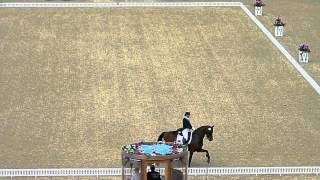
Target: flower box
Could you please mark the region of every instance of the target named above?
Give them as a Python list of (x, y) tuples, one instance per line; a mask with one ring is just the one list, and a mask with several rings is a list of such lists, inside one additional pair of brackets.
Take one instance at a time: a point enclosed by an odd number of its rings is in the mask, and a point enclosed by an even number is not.
[(262, 6), (255, 6), (255, 15), (258, 16), (262, 16)]
[(275, 26), (275, 36), (278, 37), (282, 37), (283, 36), (284, 28), (283, 26)]
[(302, 63), (308, 63), (309, 59), (309, 53), (305, 51), (299, 51), (299, 62)]
[(308, 63), (309, 59), (309, 54), (311, 51), (308, 45), (309, 44), (304, 43), (300, 45), (298, 49), (299, 51), (299, 62), (302, 63)]
[(186, 145), (177, 144), (173, 143), (166, 143), (158, 142), (154, 143), (150, 142), (143, 142), (139, 143), (129, 144), (122, 147), (122, 151), (127, 154), (135, 154), (139, 156), (148, 156), (146, 157), (153, 156), (164, 156), (177, 154), (188, 151), (188, 149)]

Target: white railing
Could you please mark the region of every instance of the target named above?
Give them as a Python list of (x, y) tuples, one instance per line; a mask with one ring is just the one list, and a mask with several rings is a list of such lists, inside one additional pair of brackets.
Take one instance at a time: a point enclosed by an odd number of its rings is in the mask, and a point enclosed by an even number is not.
[(188, 175), (207, 175), (205, 174), (218, 176), (225, 175), (299, 175), (297, 174), (303, 175), (301, 174), (308, 175), (320, 175), (320, 167), (229, 167), (231, 168), (226, 167), (227, 168), (223, 167), (219, 168), (208, 168), (208, 170), (205, 168), (192, 168), (188, 169)]
[[(203, 168), (188, 168), (188, 175), (193, 176), (202, 176), (207, 175), (212, 176), (235, 175), (320, 175), (320, 166), (313, 166), (309, 167), (221, 167), (217, 168), (213, 167)], [(67, 169), (0, 169), (0, 177), (26, 177), (55, 176), (119, 176), (123, 173), (121, 168), (88, 168), (84, 169), (76, 168), (69, 168)], [(131, 174), (131, 169), (125, 169), (125, 174)], [(159, 170), (163, 173), (163, 168)]]
[(9, 177), (28, 176), (36, 177), (39, 176), (116, 176), (121, 175), (121, 168), (70, 168), (66, 169), (0, 169), (0, 177)]
[(53, 3), (0, 3), (0, 7), (7, 8), (42, 8), (40, 7), (47, 8), (53, 8), (57, 7), (62, 8), (60, 7), (67, 8), (97, 8), (126, 7), (237, 7), (241, 6), (242, 3), (238, 2), (122, 2), (100, 3), (57, 3), (51, 2)]

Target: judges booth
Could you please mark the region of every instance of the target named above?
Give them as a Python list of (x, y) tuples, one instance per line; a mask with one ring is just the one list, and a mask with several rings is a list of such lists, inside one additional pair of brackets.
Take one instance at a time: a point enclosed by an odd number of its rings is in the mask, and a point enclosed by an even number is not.
[(130, 144), (123, 146), (121, 155), (122, 159), (122, 180), (126, 180), (135, 179), (135, 177), (139, 177), (142, 180), (147, 180), (147, 174), (152, 164), (156, 166), (156, 171), (160, 173), (161, 180), (187, 180), (188, 164), (188, 150), (186, 145), (177, 144), (173, 143), (153, 142), (144, 142), (142, 143), (138, 143)]

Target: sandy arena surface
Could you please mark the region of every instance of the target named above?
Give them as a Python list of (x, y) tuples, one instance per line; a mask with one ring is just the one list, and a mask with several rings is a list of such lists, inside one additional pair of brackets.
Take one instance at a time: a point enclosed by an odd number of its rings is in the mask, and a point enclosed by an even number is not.
[[(147, 9), (3, 9), (0, 16), (1, 32), (1, 82), (0, 111), (1, 125), (0, 144), (2, 168), (90, 167), (120, 167), (119, 149), (125, 144), (143, 139), (147, 141), (155, 140), (161, 131), (175, 129), (181, 126), (181, 114), (188, 109), (193, 113), (193, 125), (197, 127), (209, 124), (216, 124), (215, 138), (213, 143), (205, 142), (204, 148), (210, 151), (214, 159), (213, 166), (274, 166), (297, 165), (317, 165), (320, 161), (319, 149), (320, 127), (319, 97), (307, 83), (245, 15), (241, 10), (235, 8)], [(192, 166), (204, 166), (204, 155), (196, 154)]]
[[(216, 125), (213, 143), (205, 140), (204, 148), (209, 150), (213, 158), (212, 166), (287, 166), (320, 165), (320, 130), (320, 98), (307, 83), (275, 48), (242, 11), (236, 8), (192, 8), (188, 9), (176, 8), (162, 9), (156, 8), (140, 9), (0, 9), (0, 168), (112, 167), (120, 167), (120, 149), (122, 145), (143, 139), (147, 141), (155, 140), (161, 131), (177, 129), (181, 124), (182, 113), (187, 110), (192, 111), (194, 127), (210, 124)], [(273, 32), (272, 20), (276, 15), (281, 14), (287, 23), (284, 37), (279, 40), (291, 54), (295, 57), (297, 45), (305, 40), (309, 43), (312, 51), (310, 63), (302, 66), (320, 83), (320, 44), (319, 40), (320, 26), (319, 20), (320, 2), (315, 0), (269, 0), (264, 10), (264, 16), (259, 18), (268, 29)], [(260, 179), (309, 180), (320, 179), (317, 176), (225, 176), (223, 177), (211, 177), (207, 179)], [(38, 178), (42, 180), (79, 179), (83, 180), (104, 179), (113, 180), (121, 177), (76, 177), (72, 178), (54, 177)], [(195, 154), (192, 166), (205, 166), (205, 154)], [(206, 178), (190, 176), (191, 180), (195, 179), (200, 180)], [(22, 177), (13, 179), (35, 179)], [(253, 2), (245, 0), (246, 5)]]
[[(319, 14), (320, 10), (320, 1), (316, 0), (265, 0), (266, 5), (263, 9), (263, 16), (258, 18), (267, 28), (270, 32), (274, 33), (273, 21), (276, 16), (280, 15), (286, 23), (286, 26), (284, 30), (284, 36), (278, 39), (283, 46), (289, 51), (292, 56), (298, 59), (297, 48), (299, 44), (306, 42), (310, 45), (312, 52), (310, 55), (310, 61), (307, 65), (303, 64), (303, 67), (319, 84), (320, 80), (320, 43), (319, 39), (320, 35), (320, 18)], [(63, 1), (29, 0), (1, 0), (0, 2), (120, 2), (124, 0), (85, 0)], [(254, 14), (254, 9), (253, 5), (254, 0), (200, 0), (203, 1), (226, 1), (228, 2), (233, 1), (237, 2), (242, 1)], [(152, 0), (135, 0), (135, 2), (143, 1), (148, 2), (152, 2)], [(171, 1), (197, 1), (195, 0), (168, 0)], [(167, 0), (156, 0), (159, 1), (169, 1)]]

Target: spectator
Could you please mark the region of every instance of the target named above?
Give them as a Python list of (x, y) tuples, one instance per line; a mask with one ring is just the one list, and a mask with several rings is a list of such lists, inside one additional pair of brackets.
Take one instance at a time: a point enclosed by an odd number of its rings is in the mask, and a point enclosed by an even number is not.
[(150, 166), (151, 171), (147, 173), (147, 180), (161, 180), (160, 175), (160, 173), (155, 171), (155, 166), (153, 165)]

